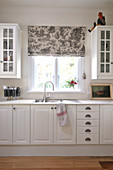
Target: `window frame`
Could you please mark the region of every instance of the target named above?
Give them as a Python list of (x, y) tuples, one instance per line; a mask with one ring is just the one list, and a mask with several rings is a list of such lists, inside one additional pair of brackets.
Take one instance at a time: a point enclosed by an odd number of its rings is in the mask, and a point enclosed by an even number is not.
[[(84, 57), (78, 57), (80, 58), (79, 63), (79, 67), (78, 65), (79, 71), (78, 69), (79, 75), (78, 73), (79, 86), (79, 90), (61, 90), (57, 89), (58, 77), (58, 57), (56, 57), (55, 62), (54, 75), (57, 75), (53, 78), (55, 79), (53, 83), (54, 83), (55, 90), (53, 91), (56, 92), (61, 92), (65, 93), (70, 92), (75, 93), (84, 91), (84, 84), (83, 73), (85, 72), (84, 69), (85, 65), (85, 61)], [(28, 65), (29, 67), (27, 68), (31, 68), (29, 70), (28, 80), (29, 78), (28, 86), (28, 90), (32, 92), (43, 92), (44, 89), (40, 89), (40, 90), (34, 88), (35, 82), (34, 84), (35, 72), (35, 68), (34, 66), (35, 62), (34, 58), (38, 56), (28, 56)]]

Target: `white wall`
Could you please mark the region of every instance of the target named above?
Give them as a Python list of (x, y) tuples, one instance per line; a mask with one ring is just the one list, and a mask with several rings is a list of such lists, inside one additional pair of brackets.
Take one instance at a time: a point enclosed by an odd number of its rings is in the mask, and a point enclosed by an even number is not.
[[(0, 23), (18, 23), (20, 26), (22, 30), (22, 78), (21, 80), (7, 79), (0, 79), (0, 97), (3, 97), (3, 85), (12, 86), (18, 86), (22, 87), (22, 93), (21, 97), (28, 98), (38, 98), (42, 97), (42, 94), (35, 94), (27, 93), (28, 87), (28, 71), (31, 67), (28, 67), (27, 44), (27, 25), (47, 25), (66, 26), (70, 26), (68, 25), (75, 26), (85, 26), (88, 28), (87, 29), (92, 27), (93, 26), (93, 22), (97, 21), (98, 13), (100, 11), (102, 11), (106, 18), (106, 21), (107, 25), (113, 25), (113, 10), (92, 9), (86, 9), (66, 8), (45, 8), (25, 7), (0, 7)], [(54, 98), (65, 98), (84, 99), (88, 99), (89, 97), (90, 84), (91, 82), (90, 77), (90, 73), (91, 67), (90, 69), (91, 61), (91, 35), (87, 30), (86, 35), (86, 46), (85, 67), (85, 71), (87, 78), (88, 79), (84, 80), (84, 85), (85, 93), (71, 93), (67, 95), (65, 92), (65, 94), (57, 93)], [(111, 82), (112, 84), (112, 81), (108, 81)]]

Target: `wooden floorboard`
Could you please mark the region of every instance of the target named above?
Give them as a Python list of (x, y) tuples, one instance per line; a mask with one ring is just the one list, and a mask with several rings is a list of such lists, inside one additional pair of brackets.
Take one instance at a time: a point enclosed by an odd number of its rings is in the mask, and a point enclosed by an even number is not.
[[(0, 157), (0, 170), (102, 170), (104, 169), (113, 170), (112, 161), (113, 163), (113, 157)], [(104, 164), (105, 163), (107, 164)]]

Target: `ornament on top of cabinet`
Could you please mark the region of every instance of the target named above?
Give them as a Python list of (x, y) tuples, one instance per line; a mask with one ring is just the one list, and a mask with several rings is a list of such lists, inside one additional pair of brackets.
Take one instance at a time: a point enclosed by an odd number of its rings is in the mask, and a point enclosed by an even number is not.
[(90, 32), (97, 26), (100, 25), (106, 25), (105, 19), (105, 15), (104, 17), (102, 12), (99, 12), (98, 15), (97, 25), (95, 21), (94, 23), (94, 26), (90, 29), (87, 30)]

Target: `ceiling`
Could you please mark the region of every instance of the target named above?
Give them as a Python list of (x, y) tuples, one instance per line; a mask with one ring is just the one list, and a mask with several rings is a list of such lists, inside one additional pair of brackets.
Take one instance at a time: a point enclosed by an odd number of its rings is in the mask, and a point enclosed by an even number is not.
[(95, 8), (100, 9), (98, 8), (103, 9), (112, 9), (113, 7), (113, 0), (0, 0), (0, 7), (11, 6), (18, 7), (16, 6), (25, 7), (47, 7), (68, 8)]

